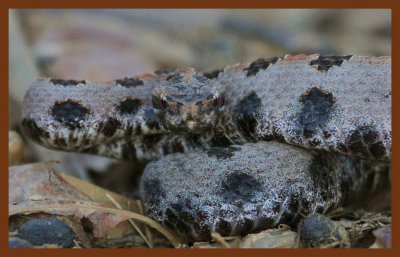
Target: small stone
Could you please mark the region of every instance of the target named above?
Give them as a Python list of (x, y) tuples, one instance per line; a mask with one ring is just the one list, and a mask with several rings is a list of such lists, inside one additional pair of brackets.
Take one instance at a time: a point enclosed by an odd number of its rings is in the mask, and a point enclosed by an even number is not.
[(344, 227), (325, 216), (320, 214), (309, 214), (304, 220), (301, 226), (299, 231), (300, 237), (300, 241), (303, 247), (312, 248), (346, 248), (351, 246), (349, 236), (347, 231)]
[(18, 232), (18, 237), (19, 237), (28, 241), (32, 244), (36, 246), (46, 244), (53, 244), (61, 246), (65, 248), (70, 248), (74, 246), (74, 233), (70, 227), (66, 225), (63, 221), (55, 218), (48, 218), (46, 219), (33, 219), (26, 223), (21, 226)]

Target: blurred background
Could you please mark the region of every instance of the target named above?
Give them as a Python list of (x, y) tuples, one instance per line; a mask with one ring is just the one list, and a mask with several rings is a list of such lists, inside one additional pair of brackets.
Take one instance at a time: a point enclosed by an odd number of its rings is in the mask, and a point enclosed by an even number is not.
[[(391, 55), (391, 11), (383, 9), (376, 10), (366, 9), (314, 9), (228, 10), (224, 9), (206, 10), (165, 9), (161, 10), (95, 9), (77, 10), (64, 9), (56, 10), (24, 9), (22, 10), (10, 10), (9, 19), (9, 62), (10, 68), (9, 91), (9, 129), (19, 132), (18, 125), (20, 121), (23, 95), (28, 85), (40, 76), (68, 79), (80, 79), (104, 81), (136, 75), (167, 67), (193, 67), (201, 71), (210, 71), (234, 63), (254, 60), (262, 57), (283, 56), (287, 54), (313, 53), (347, 55)], [(26, 141), (24, 161), (29, 162), (48, 160), (60, 160), (64, 170), (84, 179), (123, 194), (135, 195), (134, 186), (143, 167), (141, 163), (117, 162), (106, 158), (50, 151)]]

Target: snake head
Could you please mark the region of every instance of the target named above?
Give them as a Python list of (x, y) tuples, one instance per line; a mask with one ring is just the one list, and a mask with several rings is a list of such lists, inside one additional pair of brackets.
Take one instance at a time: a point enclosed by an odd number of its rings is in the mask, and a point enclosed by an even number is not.
[(224, 103), (223, 95), (219, 93), (213, 82), (202, 75), (196, 72), (192, 69), (181, 69), (174, 72), (166, 77), (166, 83), (155, 88), (152, 93), (152, 102), (162, 125), (164, 128), (173, 132), (198, 134), (211, 128), (217, 124), (220, 110), (222, 110)]

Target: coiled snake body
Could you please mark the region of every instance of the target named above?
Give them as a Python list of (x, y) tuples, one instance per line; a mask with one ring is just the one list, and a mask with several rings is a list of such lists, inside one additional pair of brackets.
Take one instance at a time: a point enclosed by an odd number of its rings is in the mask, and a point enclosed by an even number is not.
[(55, 149), (99, 154), (121, 159), (137, 159), (151, 160), (144, 173), (141, 186), (147, 214), (184, 235), (190, 240), (208, 240), (212, 230), (225, 235), (241, 235), (272, 227), (282, 222), (293, 223), (302, 215), (315, 212), (325, 212), (368, 189), (377, 188), (383, 181), (387, 182), (388, 163), (391, 159), (391, 57), (381, 57), (300, 55), (294, 56), (287, 55), (283, 58), (260, 59), (251, 63), (233, 65), (212, 73), (202, 74), (192, 69), (161, 70), (151, 74), (106, 83), (69, 80), (41, 79), (32, 84), (26, 93), (22, 125), (25, 133), (40, 144)]

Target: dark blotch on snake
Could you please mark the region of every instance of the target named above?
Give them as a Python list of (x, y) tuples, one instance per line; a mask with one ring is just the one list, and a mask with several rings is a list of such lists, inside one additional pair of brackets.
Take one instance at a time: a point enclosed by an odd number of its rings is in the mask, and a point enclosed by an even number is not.
[(129, 138), (130, 137), (133, 135), (134, 130), (133, 126), (127, 126), (124, 133), (125, 137)]
[(358, 128), (359, 130), (362, 134), (362, 140), (361, 140), (365, 146), (365, 147), (369, 149), (369, 153), (375, 158), (379, 159), (387, 155), (387, 150), (382, 141), (380, 137), (380, 135), (376, 127), (374, 126), (363, 126), (365, 127), (360, 127)]
[(384, 145), (382, 141), (380, 141), (376, 143), (369, 146), (369, 149), (371, 153), (375, 158), (379, 159), (387, 155), (387, 151), (385, 146)]
[(173, 153), (182, 153), (184, 152), (184, 148), (182, 142), (178, 141), (173, 141), (172, 144), (172, 149)]
[(379, 141), (380, 137), (380, 136), (376, 128), (374, 127), (370, 127), (368, 128), (362, 128), (363, 139), (366, 144), (370, 145), (375, 143)]
[(176, 224), (176, 223), (178, 219), (178, 217), (176, 213), (170, 208), (166, 208), (165, 213), (164, 211), (164, 216), (165, 214), (166, 218), (170, 223), (175, 224)]
[(318, 87), (313, 87), (301, 96), (299, 101), (303, 104), (303, 106), (298, 118), (298, 122), (304, 129), (303, 134), (306, 138), (310, 138), (316, 134), (318, 130), (326, 124), (329, 119), (329, 115), (333, 108), (335, 100), (332, 93), (324, 91)]
[(127, 98), (121, 102), (120, 103), (117, 107), (117, 108), (121, 114), (136, 114), (142, 105), (142, 100), (141, 100), (137, 98), (131, 99), (133, 98)]
[(310, 61), (310, 65), (318, 67), (317, 68), (317, 70), (322, 71), (327, 71), (333, 66), (341, 66), (344, 60), (349, 60), (352, 56), (353, 55), (341, 56), (325, 55), (327, 56), (319, 56), (318, 59)]
[(126, 160), (135, 160), (136, 158), (136, 149), (132, 142), (128, 142), (124, 144), (122, 150), (122, 157)]
[(152, 109), (146, 109), (143, 117), (145, 121), (146, 125), (149, 129), (160, 129), (159, 119), (158, 118), (154, 110)]
[(54, 85), (71, 86), (75, 86), (79, 84), (86, 84), (86, 81), (84, 80), (71, 80), (55, 79), (50, 79), (50, 83), (52, 83)]
[(36, 123), (33, 119), (32, 119), (27, 118), (23, 119), (21, 123), (22, 127), (24, 133), (34, 140), (39, 142), (42, 137), (47, 138), (51, 137), (50, 136), (49, 132), (46, 131), (38, 127)]
[(162, 139), (163, 139), (164, 135), (160, 134), (157, 134), (153, 135), (143, 135), (142, 141), (142, 145), (144, 148), (145, 149), (150, 150), (154, 150), (159, 147), (159, 144)]
[(234, 233), (236, 235), (245, 235), (249, 233), (252, 229), (254, 222), (251, 220), (247, 218), (245, 218), (241, 216), (238, 221), (237, 224), (237, 226)]
[(158, 205), (159, 203), (166, 195), (163, 188), (162, 189), (161, 182), (156, 178), (154, 178), (150, 180), (146, 180), (144, 184), (144, 190), (147, 194), (142, 197), (146, 198), (146, 201), (150, 203), (150, 205)]
[(363, 138), (363, 134), (361, 129), (360, 131), (360, 128), (355, 129), (346, 140), (346, 144), (351, 152), (353, 152), (356, 156), (360, 154), (363, 156), (369, 157), (370, 155), (368, 148), (368, 146), (364, 143)]
[(231, 222), (225, 220), (221, 218), (217, 218), (217, 221), (215, 223), (215, 231), (216, 231), (222, 235), (220, 236), (228, 236), (230, 235), (232, 231), (232, 227)]
[(105, 136), (109, 137), (113, 136), (117, 129), (121, 126), (121, 122), (114, 118), (108, 118), (106, 122), (100, 124), (100, 132), (104, 134)]
[(198, 235), (198, 238), (200, 238), (204, 240), (205, 241), (210, 241), (211, 239), (211, 230), (209, 225), (205, 224), (200, 225), (201, 223), (197, 221), (193, 224), (193, 228)]
[(257, 191), (262, 191), (262, 185), (257, 179), (250, 175), (245, 173), (241, 173), (232, 173), (226, 176), (221, 182), (222, 196), (228, 203), (232, 203), (241, 200), (244, 202), (251, 202), (254, 195)]
[(214, 147), (208, 150), (207, 151), (207, 155), (211, 157), (212, 156), (216, 157), (218, 159), (227, 159), (233, 156), (235, 151), (239, 150), (241, 149), (231, 146), (227, 146), (229, 147)]
[(334, 178), (332, 178), (332, 174), (334, 174), (337, 168), (332, 162), (332, 158), (329, 157), (329, 154), (325, 153), (318, 153), (314, 155), (314, 156), (309, 167), (309, 173), (314, 184), (316, 188), (322, 188), (321, 193), (321, 197), (325, 202), (328, 198), (329, 187), (335, 184)]
[(209, 72), (205, 72), (204, 71), (203, 76), (209, 79), (213, 79), (218, 77), (221, 72), (223, 72), (223, 69), (219, 69)]
[(241, 133), (247, 137), (250, 137), (255, 131), (256, 127), (258, 123), (256, 118), (259, 112), (261, 104), (261, 100), (255, 92), (251, 92), (251, 93), (238, 102), (234, 108), (234, 113), (236, 116), (235, 118), (238, 129)]
[(61, 147), (66, 147), (67, 145), (67, 144), (66, 140), (62, 137), (56, 137), (55, 140), (56, 144), (60, 146)]
[(60, 102), (56, 102), (53, 106), (50, 112), (54, 119), (59, 122), (66, 126), (70, 129), (81, 128), (81, 122), (85, 120), (90, 112), (89, 108), (86, 107), (81, 104), (80, 103), (70, 99)]
[(176, 229), (181, 233), (186, 235), (190, 235), (191, 233), (191, 226), (185, 223), (181, 220), (179, 220), (176, 225)]
[(117, 84), (128, 88), (133, 87), (140, 86), (144, 85), (144, 82), (141, 80), (137, 78), (127, 78), (127, 77), (123, 79), (119, 79), (115, 81), (116, 83)]
[(279, 58), (277, 57), (273, 57), (267, 59), (261, 58), (251, 63), (248, 68), (243, 69), (248, 72), (247, 73), (246, 76), (248, 77), (254, 75), (256, 75), (260, 69), (266, 70), (271, 63), (273, 64), (277, 62)]

